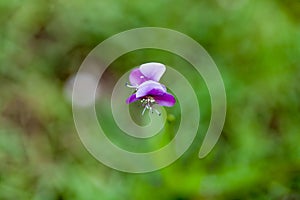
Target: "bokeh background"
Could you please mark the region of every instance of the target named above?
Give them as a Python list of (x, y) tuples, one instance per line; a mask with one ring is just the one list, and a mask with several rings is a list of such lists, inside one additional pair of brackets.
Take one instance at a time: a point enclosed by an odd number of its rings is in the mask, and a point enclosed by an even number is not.
[[(0, 0), (0, 199), (66, 200), (99, 199), (103, 200), (136, 199), (196, 200), (201, 199), (300, 199), (300, 136), (299, 132), (300, 102), (300, 2), (296, 0), (242, 0), (238, 1), (222, 0), (181, 1), (161, 0), (150, 1), (140, 0), (118, 0), (114, 1), (96, 0), (83, 1), (45, 0)], [(190, 65), (177, 56), (163, 51), (147, 49), (129, 53), (117, 59), (106, 71), (106, 76), (101, 80), (105, 87), (99, 92), (102, 99), (109, 99), (111, 89), (120, 76), (132, 68), (147, 61), (156, 61), (166, 63), (171, 66), (181, 66), (182, 74), (188, 77), (196, 92), (202, 113), (198, 135), (194, 143), (184, 155), (172, 165), (159, 171), (143, 174), (130, 174), (116, 171), (101, 164), (89, 154), (80, 141), (74, 126), (70, 97), (70, 84), (81, 63), (91, 50), (102, 41), (111, 36), (125, 30), (145, 26), (155, 26), (173, 29), (188, 35), (197, 41), (207, 50), (218, 66), (224, 80), (228, 101), (226, 122), (220, 140), (212, 152), (205, 159), (199, 160), (197, 154), (210, 117), (210, 101), (206, 86), (200, 76), (196, 76)], [(171, 139), (180, 116), (177, 108), (167, 110), (170, 114), (165, 132)], [(108, 114), (107, 106), (98, 105), (98, 110), (111, 134), (109, 137), (116, 138), (115, 125)], [(139, 145), (127, 147), (132, 150), (138, 149)]]

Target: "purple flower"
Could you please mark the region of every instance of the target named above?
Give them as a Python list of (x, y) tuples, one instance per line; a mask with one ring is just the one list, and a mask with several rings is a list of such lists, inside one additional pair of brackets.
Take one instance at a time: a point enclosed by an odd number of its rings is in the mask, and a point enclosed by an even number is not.
[(150, 102), (152, 103), (156, 103), (162, 106), (172, 107), (175, 103), (176, 101), (173, 95), (167, 92), (165, 86), (157, 82), (153, 81), (150, 80), (143, 83), (139, 86), (136, 92), (137, 93), (132, 94), (126, 101), (127, 104), (134, 102), (138, 100), (149, 99)]
[(158, 110), (153, 109), (153, 105), (156, 104), (169, 107), (173, 106), (177, 102), (172, 94), (168, 93), (166, 87), (158, 82), (166, 70), (164, 65), (159, 63), (147, 63), (142, 65), (138, 68), (133, 69), (129, 77), (130, 83), (133, 85), (127, 85), (128, 87), (135, 88), (135, 93), (132, 94), (126, 101), (127, 104), (140, 100), (144, 109), (142, 114), (144, 114), (145, 110), (148, 109), (152, 112), (154, 110), (159, 114)]

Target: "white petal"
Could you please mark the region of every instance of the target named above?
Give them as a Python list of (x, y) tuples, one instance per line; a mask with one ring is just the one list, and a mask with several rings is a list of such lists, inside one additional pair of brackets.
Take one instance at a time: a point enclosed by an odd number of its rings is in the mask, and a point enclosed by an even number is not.
[(141, 65), (139, 69), (140, 69), (141, 73), (145, 75), (148, 79), (156, 81), (159, 81), (162, 76), (166, 70), (166, 68), (164, 64), (153, 62), (149, 62), (151, 63), (146, 63)]

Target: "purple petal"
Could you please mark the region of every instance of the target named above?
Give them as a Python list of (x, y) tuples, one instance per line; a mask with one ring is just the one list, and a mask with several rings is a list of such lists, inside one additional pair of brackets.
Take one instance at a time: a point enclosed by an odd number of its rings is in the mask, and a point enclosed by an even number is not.
[(165, 93), (162, 95), (152, 97), (155, 99), (156, 103), (162, 106), (172, 107), (176, 102), (176, 101), (173, 95), (169, 93)]
[(132, 70), (129, 76), (129, 80), (131, 84), (131, 85), (136, 86), (137, 86), (144, 82), (148, 80), (141, 72), (139, 68), (136, 68)]
[(139, 69), (140, 69), (140, 71), (144, 76), (150, 80), (159, 81), (162, 76), (164, 73), (166, 69), (165, 65), (164, 65), (160, 63), (150, 62), (152, 63), (146, 63), (141, 65)]
[(138, 98), (136, 98), (136, 93), (132, 94), (129, 98), (126, 99), (126, 103), (129, 104), (134, 102), (138, 100)]
[(166, 92), (166, 88), (164, 86), (157, 82), (149, 80), (143, 83), (139, 86), (137, 91), (136, 93), (136, 97), (139, 98), (149, 95), (151, 96), (156, 95), (161, 95), (165, 93)]

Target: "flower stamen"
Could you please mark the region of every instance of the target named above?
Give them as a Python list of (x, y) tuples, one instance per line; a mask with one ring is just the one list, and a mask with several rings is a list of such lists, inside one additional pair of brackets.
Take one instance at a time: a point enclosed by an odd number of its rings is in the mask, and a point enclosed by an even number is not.
[(137, 89), (138, 87), (139, 86), (135, 86), (131, 85), (127, 82), (126, 81), (125, 86), (127, 86), (129, 88)]
[(144, 114), (147, 109), (152, 113), (155, 111), (160, 117), (161, 115), (161, 114), (157, 109), (153, 108), (153, 105), (156, 104), (155, 100), (154, 98), (150, 96), (147, 96), (141, 100), (142, 105), (144, 108), (142, 112), (142, 115), (144, 115)]

